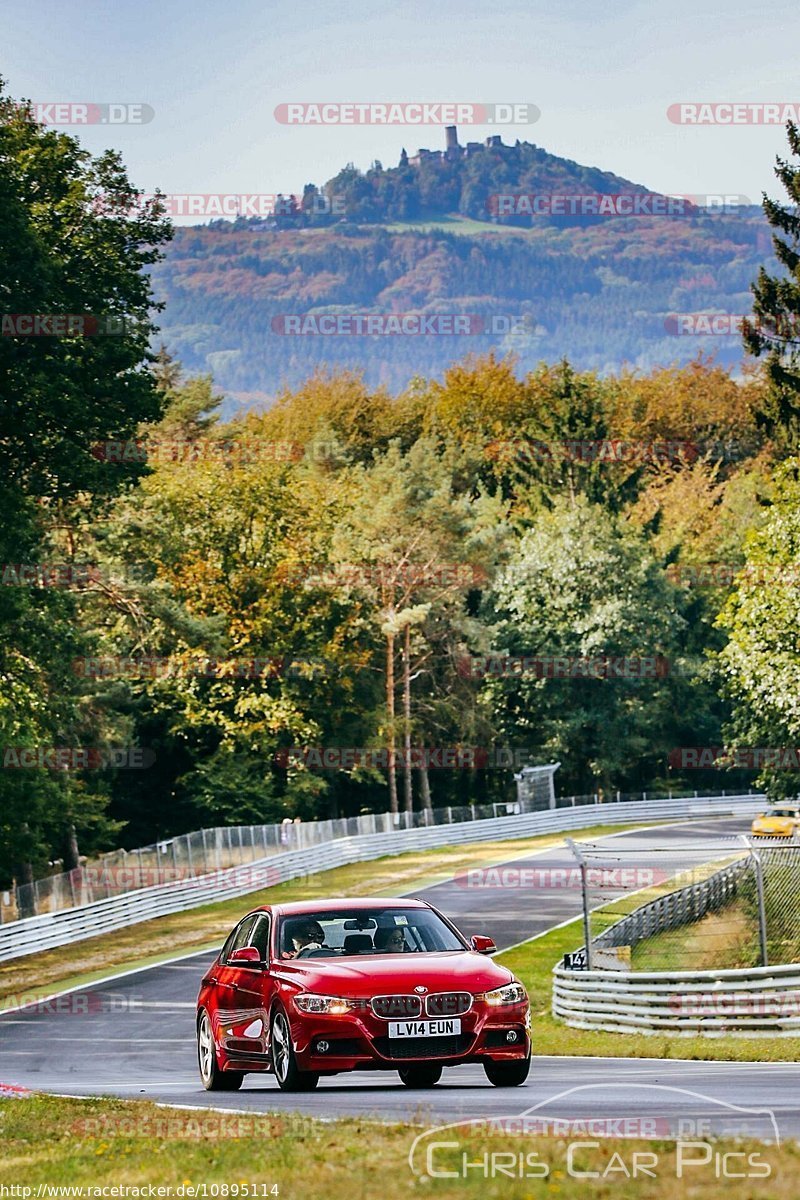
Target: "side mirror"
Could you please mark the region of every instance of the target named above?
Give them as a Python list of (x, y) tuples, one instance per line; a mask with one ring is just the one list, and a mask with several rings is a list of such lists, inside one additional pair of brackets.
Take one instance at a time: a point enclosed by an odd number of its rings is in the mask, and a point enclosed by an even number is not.
[(492, 938), (485, 935), (474, 935), (470, 940), (473, 951), (482, 954), (491, 954), (495, 952), (497, 948)]
[(262, 960), (258, 950), (253, 946), (236, 949), (229, 957), (228, 962), (231, 965), (260, 965)]

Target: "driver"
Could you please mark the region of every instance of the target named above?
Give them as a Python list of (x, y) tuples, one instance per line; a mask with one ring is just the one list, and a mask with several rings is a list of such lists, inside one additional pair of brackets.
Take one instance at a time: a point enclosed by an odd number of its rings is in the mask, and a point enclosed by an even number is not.
[(296, 958), (304, 951), (312, 951), (324, 948), (325, 934), (320, 924), (315, 919), (310, 919), (299, 925), (291, 937), (292, 944), (294, 948), (293, 952), (286, 952), (284, 957), (292, 959)]

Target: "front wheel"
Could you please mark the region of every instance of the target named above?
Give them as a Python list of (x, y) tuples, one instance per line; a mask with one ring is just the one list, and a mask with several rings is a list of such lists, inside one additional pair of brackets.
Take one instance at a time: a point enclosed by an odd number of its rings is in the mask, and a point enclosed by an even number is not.
[(526, 1059), (503, 1062), (489, 1061), (484, 1063), (485, 1073), (490, 1083), (497, 1087), (515, 1087), (524, 1084), (529, 1074), (531, 1060), (530, 1055)]
[(203, 1011), (199, 1019), (197, 1032), (198, 1044), (198, 1063), (204, 1088), (209, 1091), (236, 1091), (241, 1087), (245, 1073), (232, 1071), (222, 1071), (218, 1065), (216, 1051), (211, 1023), (207, 1013)]
[(290, 1027), (286, 1016), (280, 1009), (272, 1017), (270, 1042), (272, 1065), (280, 1090), (291, 1092), (300, 1092), (313, 1090), (319, 1082), (319, 1075), (313, 1072), (303, 1071), (298, 1068), (291, 1037)]
[(400, 1068), (398, 1072), (401, 1081), (406, 1087), (417, 1089), (425, 1089), (435, 1086), (440, 1080), (443, 1068), (439, 1065), (417, 1065)]

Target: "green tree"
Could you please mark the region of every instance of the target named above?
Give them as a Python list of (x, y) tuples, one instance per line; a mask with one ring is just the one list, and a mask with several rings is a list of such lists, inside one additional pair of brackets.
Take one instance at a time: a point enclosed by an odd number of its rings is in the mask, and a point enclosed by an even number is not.
[[(92, 158), (75, 139), (37, 125), (27, 108), (8, 99), (0, 81), (0, 289), (4, 337), (0, 337), (0, 497), (4, 519), (0, 540), (0, 561), (5, 565), (42, 563), (70, 556), (63, 538), (63, 511), (72, 501), (91, 506), (114, 492), (127, 471), (112, 473), (92, 454), (93, 443), (132, 435), (141, 421), (157, 417), (162, 401), (148, 368), (152, 298), (145, 268), (155, 262), (170, 232), (154, 201), (135, 207), (137, 197), (116, 152)], [(77, 624), (74, 597), (63, 591), (6, 580), (0, 591), (0, 743), (6, 748), (93, 744), (108, 731), (103, 716), (82, 705), (70, 659), (87, 647)], [(99, 781), (65, 772), (4, 770), (0, 776), (0, 875), (25, 878), (72, 843), (72, 825), (90, 840), (102, 824), (107, 798)], [(30, 336), (15, 316), (58, 318), (67, 315), (91, 319), (79, 334), (75, 325), (65, 335)], [(141, 468), (126, 468), (130, 478)]]
[(800, 784), (795, 759), (800, 741), (800, 645), (797, 632), (800, 625), (800, 459), (789, 459), (776, 473), (775, 491), (764, 520), (750, 532), (745, 544), (745, 564), (737, 579), (736, 588), (718, 618), (729, 639), (719, 656), (725, 687), (733, 702), (733, 715), (728, 731), (730, 745), (780, 751), (790, 749), (787, 764), (765, 767), (758, 782), (776, 797), (797, 794)]
[[(759, 422), (768, 434), (787, 447), (796, 450), (800, 436), (800, 270), (800, 163), (777, 158), (775, 174), (788, 196), (789, 204), (783, 204), (764, 195), (763, 206), (767, 219), (775, 231), (772, 240), (775, 254), (785, 273), (774, 275), (761, 268), (756, 282), (752, 286), (754, 319), (744, 322), (743, 335), (746, 348), (756, 356), (764, 356), (769, 390), (758, 416)], [(791, 122), (786, 125), (789, 148), (793, 159), (800, 159), (800, 130)]]
[(634, 658), (650, 664), (630, 678), (591, 678), (574, 666), (575, 677), (548, 677), (549, 667), (535, 668), (508, 678), (489, 676), (485, 685), (498, 725), (512, 745), (529, 750), (541, 759), (562, 761), (561, 786), (578, 791), (618, 788), (658, 775), (667, 750), (673, 745), (680, 705), (678, 695), (689, 685), (658, 667), (675, 659), (684, 627), (676, 596), (644, 538), (584, 497), (556, 499), (551, 511), (543, 511), (520, 540), (517, 551), (499, 577), (487, 607), (486, 619), (497, 623), (494, 644), (497, 656), (519, 656), (551, 662), (555, 657), (568, 661)]

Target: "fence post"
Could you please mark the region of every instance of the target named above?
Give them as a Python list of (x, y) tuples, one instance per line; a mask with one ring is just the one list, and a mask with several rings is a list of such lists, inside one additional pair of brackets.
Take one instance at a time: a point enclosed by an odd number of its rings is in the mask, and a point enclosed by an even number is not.
[(763, 967), (769, 967), (768, 954), (767, 935), (763, 869), (762, 862), (759, 854), (754, 852), (756, 868), (756, 882), (759, 912), (759, 933), (762, 963)]
[(583, 919), (586, 959), (586, 970), (592, 970), (592, 954), (589, 910), (588, 891), (585, 861), (572, 838), (565, 838), (565, 843), (573, 853), (579, 865), (581, 877), (581, 884), (583, 911)]
[(762, 963), (763, 968), (769, 966), (768, 957), (767, 932), (764, 891), (763, 868), (761, 857), (752, 842), (746, 835), (742, 834), (741, 838), (749, 848), (750, 854), (754, 862), (756, 888), (759, 918), (759, 938)]

